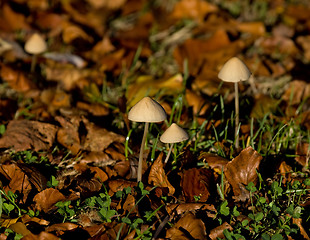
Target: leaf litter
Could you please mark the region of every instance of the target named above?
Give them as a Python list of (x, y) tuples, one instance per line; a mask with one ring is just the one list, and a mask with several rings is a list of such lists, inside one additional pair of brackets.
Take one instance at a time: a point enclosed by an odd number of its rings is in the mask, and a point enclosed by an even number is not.
[[(153, 239), (261, 239), (309, 239), (309, 115), (309, 29), (310, 5), (302, 0), (295, 4), (282, 0), (272, 3), (253, 1), (238, 2), (187, 0), (150, 3), (146, 1), (72, 1), (14, 1), (3, 1), (0, 7), (0, 107), (0, 143), (1, 219), (1, 240), (19, 236), (23, 239)], [(151, 126), (143, 162), (143, 184), (136, 182), (138, 153), (142, 130), (137, 124), (128, 122), (127, 111), (144, 96), (150, 96), (161, 102), (169, 116), (166, 122)], [(252, 72), (252, 81), (238, 83), (241, 94), (240, 133), (241, 148), (234, 150), (233, 127), (234, 120), (233, 103), (233, 88), (228, 84), (222, 84), (217, 76), (224, 63), (233, 56), (241, 57)], [(168, 151), (157, 139), (172, 122), (180, 123), (192, 138), (176, 147), (170, 163), (164, 164), (162, 159)], [(31, 57), (23, 51), (25, 41), (35, 32), (42, 34), (48, 43), (48, 50), (38, 57), (34, 72), (30, 73)], [(264, 221), (271, 227), (265, 229)], [(275, 223), (269, 219), (281, 219)], [(249, 11), (241, 10), (246, 6)]]

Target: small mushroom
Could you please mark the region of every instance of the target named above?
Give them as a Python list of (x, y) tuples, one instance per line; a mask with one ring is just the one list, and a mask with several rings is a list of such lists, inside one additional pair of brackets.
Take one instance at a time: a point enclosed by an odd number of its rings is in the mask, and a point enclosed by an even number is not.
[(176, 143), (181, 142), (186, 140), (190, 137), (189, 136), (185, 130), (184, 130), (176, 124), (175, 123), (171, 123), (173, 124), (168, 128), (166, 130), (162, 135), (160, 138), (160, 141), (164, 143), (171, 143), (168, 153), (165, 160), (165, 163), (167, 163), (172, 150), (175, 142)]
[(238, 86), (238, 82), (241, 81), (245, 81), (249, 79), (251, 75), (251, 73), (247, 67), (239, 58), (235, 57), (229, 59), (223, 66), (218, 75), (218, 77), (222, 80), (226, 82), (233, 82), (235, 87), (235, 110), (236, 114), (235, 125), (235, 137), (236, 139), (235, 146), (237, 150), (239, 147), (239, 135), (238, 131), (239, 121), (239, 101)]
[(43, 53), (47, 48), (46, 42), (44, 41), (43, 37), (36, 33), (34, 33), (26, 42), (24, 48), (27, 53), (32, 54), (31, 71), (32, 72), (34, 72), (35, 67), (37, 59), (37, 55)]
[(149, 123), (152, 122), (159, 122), (164, 121), (167, 117), (166, 113), (163, 107), (157, 102), (151, 98), (149, 97), (145, 97), (142, 99), (132, 107), (128, 114), (128, 119), (132, 121), (139, 122), (145, 122), (145, 125), (144, 132), (140, 149), (138, 168), (137, 178), (137, 182), (141, 181), (142, 177), (142, 162), (143, 158), (144, 146), (146, 141), (146, 137), (148, 132)]

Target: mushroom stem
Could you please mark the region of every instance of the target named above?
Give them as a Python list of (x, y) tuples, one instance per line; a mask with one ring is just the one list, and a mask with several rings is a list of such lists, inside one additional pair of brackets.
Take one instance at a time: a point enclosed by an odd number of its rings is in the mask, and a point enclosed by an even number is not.
[(238, 82), (236, 82), (234, 83), (235, 89), (235, 110), (236, 114), (235, 119), (235, 148), (238, 149), (239, 147), (239, 135), (238, 131), (239, 123), (239, 101), (238, 86)]
[(145, 122), (145, 125), (144, 132), (141, 144), (139, 156), (138, 168), (137, 177), (137, 182), (141, 181), (142, 179), (142, 170), (143, 160), (144, 146), (146, 141), (146, 137), (148, 132), (149, 124), (149, 122)]
[(164, 163), (166, 164), (167, 163), (173, 148), (174, 144), (175, 143), (172, 143), (169, 150), (165, 160)]
[(37, 60), (37, 55), (35, 54), (32, 55), (31, 68), (31, 73), (33, 73), (34, 72)]

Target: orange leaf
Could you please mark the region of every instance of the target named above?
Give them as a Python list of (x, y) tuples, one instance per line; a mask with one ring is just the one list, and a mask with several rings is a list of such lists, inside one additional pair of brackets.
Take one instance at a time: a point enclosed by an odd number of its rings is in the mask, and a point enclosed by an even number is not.
[(189, 202), (193, 202), (197, 200), (196, 197), (198, 197), (200, 203), (201, 202), (205, 202), (209, 198), (212, 184), (213, 180), (214, 181), (213, 177), (213, 173), (212, 170), (207, 169), (203, 169), (193, 168), (191, 169), (185, 170), (182, 175), (181, 184), (184, 194), (186, 198)]
[(248, 198), (248, 192), (245, 188), (250, 182), (257, 183), (257, 175), (256, 170), (259, 166), (262, 159), (262, 156), (251, 147), (247, 147), (246, 149), (242, 150), (240, 154), (226, 165), (224, 171), (225, 176), (228, 181), (231, 185), (236, 199), (242, 200), (242, 201)]
[(47, 188), (34, 196), (34, 202), (36, 202), (36, 209), (44, 211), (46, 213), (50, 210), (54, 208), (54, 204), (58, 203), (57, 202), (66, 200), (65, 196), (56, 189), (52, 188)]
[(163, 187), (167, 187), (169, 190), (169, 194), (173, 195), (175, 191), (175, 189), (170, 183), (168, 180), (167, 176), (165, 173), (162, 161), (163, 153), (162, 151), (152, 165), (151, 169), (149, 174), (148, 181), (149, 184), (153, 184), (155, 186)]
[(166, 234), (166, 238), (173, 240), (185, 239), (189, 239), (188, 235), (192, 236), (191, 237), (190, 239), (199, 239), (203, 240), (206, 239), (206, 229), (204, 224), (202, 220), (195, 217), (195, 215), (191, 213), (188, 213), (178, 221), (172, 228), (168, 229)]

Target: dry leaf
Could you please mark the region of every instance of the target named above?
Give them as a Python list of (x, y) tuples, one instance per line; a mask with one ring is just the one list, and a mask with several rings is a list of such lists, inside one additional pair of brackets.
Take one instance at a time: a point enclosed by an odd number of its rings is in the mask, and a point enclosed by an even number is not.
[(195, 168), (191, 168), (193, 169), (184, 170), (182, 174), (181, 185), (183, 191), (186, 198), (188, 202), (196, 202), (198, 197), (198, 202), (206, 202), (210, 195), (211, 190), (214, 179), (213, 178), (213, 174), (212, 170), (206, 169), (200, 168), (202, 169)]
[(59, 238), (54, 235), (50, 233), (48, 233), (44, 231), (41, 231), (43, 232), (39, 232), (41, 233), (37, 235), (33, 234), (32, 233), (24, 237), (23, 236), (23, 240), (59, 240)]
[(293, 225), (294, 224), (296, 224), (299, 228), (301, 234), (304, 238), (306, 240), (310, 240), (310, 238), (302, 224), (302, 219), (300, 218), (292, 218)]
[(121, 191), (125, 188), (129, 187), (133, 188), (137, 186), (137, 182), (133, 182), (125, 180), (119, 179), (117, 180), (112, 180), (108, 181), (108, 185), (111, 192), (112, 191), (114, 193), (118, 192), (116, 191)]
[(7, 129), (3, 136), (0, 140), (0, 148), (12, 148), (17, 151), (21, 151), (29, 149), (32, 149), (36, 151), (42, 150), (46, 150), (50, 148), (54, 142), (56, 134), (57, 126), (48, 123), (44, 123), (36, 121), (24, 120), (13, 120), (8, 123)]
[(215, 240), (220, 238), (221, 239), (225, 238), (224, 234), (223, 233), (224, 230), (227, 229), (231, 231), (233, 230), (233, 229), (229, 223), (225, 222), (223, 224), (211, 230), (209, 236), (212, 239), (210, 240)]
[(199, 23), (202, 23), (207, 14), (214, 12), (215, 12), (219, 9), (216, 6), (211, 3), (205, 1), (199, 0), (181, 0), (176, 3), (170, 17), (177, 20), (188, 18), (195, 20)]
[(203, 203), (183, 203), (181, 204), (169, 204), (167, 207), (167, 212), (171, 214), (174, 210), (179, 215), (181, 215), (187, 212), (191, 211), (206, 211), (207, 216), (211, 218), (214, 218), (216, 215), (217, 211), (214, 206), (215, 205)]
[[(178, 221), (172, 228), (168, 229), (166, 234), (166, 238), (173, 240), (186, 239), (197, 239), (205, 240), (206, 238), (206, 229), (204, 224), (202, 220), (195, 217), (195, 215), (191, 213), (188, 213)], [(191, 238), (187, 237), (190, 236)]]
[(63, 223), (54, 224), (52, 225), (47, 227), (45, 230), (47, 232), (57, 232), (70, 231), (75, 229), (78, 228), (78, 225), (73, 223), (67, 222)]
[(0, 169), (0, 173), (8, 180), (9, 180), (9, 184), (3, 188), (5, 192), (6, 192), (10, 191), (14, 193), (17, 191), (23, 194), (23, 198), (24, 202), (25, 202), (28, 196), (28, 195), (32, 189), (28, 176), (15, 164), (12, 164), (8, 165), (1, 165)]
[(27, 228), (25, 224), (21, 222), (17, 222), (15, 223), (11, 225), (10, 225), (9, 229), (13, 230), (15, 233), (20, 234), (24, 236), (26, 236), (31, 233)]
[(251, 182), (256, 184), (258, 177), (256, 171), (258, 168), (263, 157), (251, 147), (247, 147), (246, 149), (242, 150), (240, 154), (236, 157), (226, 164), (224, 171), (225, 176), (228, 181), (232, 186), (235, 197), (235, 199), (243, 201), (249, 197), (248, 194), (249, 192), (244, 188)]
[(161, 152), (157, 158), (153, 163), (151, 167), (148, 179), (148, 183), (150, 184), (154, 184), (152, 185), (162, 187), (167, 187), (169, 190), (169, 194), (172, 195), (174, 194), (175, 190), (175, 189), (170, 183), (168, 180), (167, 176), (165, 173), (163, 166), (162, 158), (163, 156), (163, 152)]
[(226, 165), (229, 161), (226, 159), (215, 154), (205, 152), (201, 152), (199, 156), (199, 160), (201, 160), (205, 162), (215, 171), (220, 174)]
[(307, 167), (309, 163), (310, 150), (309, 143), (299, 143), (297, 144), (296, 155), (295, 160), (304, 167)]
[(22, 92), (23, 93), (32, 90), (36, 90), (37, 88), (34, 83), (29, 79), (26, 77), (25, 73), (22, 72), (18, 70), (12, 68), (3, 64), (0, 64), (1, 68), (1, 78), (8, 83), (10, 87), (18, 92)]
[(54, 206), (57, 202), (66, 200), (65, 196), (56, 189), (52, 188), (47, 188), (34, 196), (33, 200), (36, 204), (36, 209), (40, 211), (42, 211), (46, 213), (55, 208)]
[(28, 30), (31, 28), (30, 27), (26, 21), (26, 19), (24, 15), (20, 13), (16, 13), (16, 12), (12, 10), (8, 4), (4, 4), (2, 7), (2, 11), (0, 15), (1, 16), (0, 20), (0, 24), (1, 28), (2, 29), (10, 31), (23, 30)]

